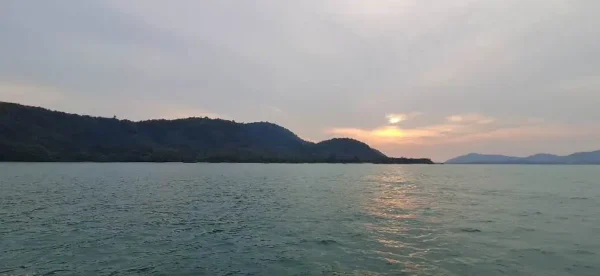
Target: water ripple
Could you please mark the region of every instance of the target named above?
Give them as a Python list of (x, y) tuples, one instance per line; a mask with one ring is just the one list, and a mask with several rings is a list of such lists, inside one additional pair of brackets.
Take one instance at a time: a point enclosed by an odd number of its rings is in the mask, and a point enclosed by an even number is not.
[(600, 177), (600, 171), (587, 167), (483, 166), (276, 165), (228, 164), (5, 164), (0, 164), (0, 275), (596, 275), (600, 245), (596, 237), (600, 228), (599, 211), (600, 188), (594, 184)]

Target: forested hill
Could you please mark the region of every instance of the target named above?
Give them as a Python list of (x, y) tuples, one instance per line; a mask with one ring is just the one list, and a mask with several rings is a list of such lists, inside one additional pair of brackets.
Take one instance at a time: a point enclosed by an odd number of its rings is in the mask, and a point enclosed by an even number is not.
[(355, 162), (382, 163), (433, 163), (428, 159), (390, 158), (378, 151), (359, 141), (346, 138), (339, 138), (316, 143), (305, 141), (290, 131), (278, 125), (264, 122), (254, 123), (239, 123), (220, 119), (194, 118), (171, 120), (154, 120), (135, 122), (113, 118), (103, 118), (71, 114), (11, 103), (0, 102), (0, 161), (34, 161), (53, 162), (66, 161), (121, 162), (265, 162), (288, 163), (351, 163)]

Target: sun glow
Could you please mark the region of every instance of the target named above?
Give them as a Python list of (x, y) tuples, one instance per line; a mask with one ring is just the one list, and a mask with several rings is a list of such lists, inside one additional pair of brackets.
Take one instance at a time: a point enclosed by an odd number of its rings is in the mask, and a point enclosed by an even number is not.
[(373, 134), (380, 137), (389, 138), (401, 138), (406, 136), (406, 133), (400, 129), (396, 127), (386, 127), (379, 129), (375, 130)]

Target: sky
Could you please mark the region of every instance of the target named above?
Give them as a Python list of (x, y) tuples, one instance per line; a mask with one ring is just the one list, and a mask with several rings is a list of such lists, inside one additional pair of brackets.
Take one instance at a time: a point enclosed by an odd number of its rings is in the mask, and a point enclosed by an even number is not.
[(268, 121), (282, 125), (307, 140), (318, 141), (335, 137), (349, 137), (361, 140), (391, 156), (430, 157), (437, 161), (472, 152), (525, 156), (539, 152), (561, 154), (600, 149), (600, 7), (599, 0), (240, 0), (85, 0), (36, 1), (32, 0), (2, 0), (0, 4), (0, 100), (83, 114), (138, 120), (158, 118), (217, 117), (243, 122)]

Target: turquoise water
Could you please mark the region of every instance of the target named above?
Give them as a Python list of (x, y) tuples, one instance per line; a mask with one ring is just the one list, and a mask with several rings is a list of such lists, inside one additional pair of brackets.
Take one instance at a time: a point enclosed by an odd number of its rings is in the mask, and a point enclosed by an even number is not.
[(30, 164), (0, 163), (0, 275), (600, 275), (600, 166), (492, 166), (432, 165), (428, 166), (362, 165), (208, 164)]

